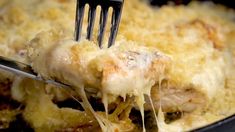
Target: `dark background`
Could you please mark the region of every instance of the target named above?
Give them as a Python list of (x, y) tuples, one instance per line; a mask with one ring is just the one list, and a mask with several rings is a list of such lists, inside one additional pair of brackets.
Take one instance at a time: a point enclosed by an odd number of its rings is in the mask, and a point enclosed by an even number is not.
[[(150, 0), (150, 3), (153, 5), (157, 5), (161, 6), (162, 5), (167, 4), (167, 2), (171, 2), (170, 1), (175, 3), (176, 4), (187, 4), (192, 0)], [(235, 0), (209, 0), (212, 1), (215, 3), (218, 3), (224, 5), (228, 7), (235, 8)], [(200, 1), (210, 1), (208, 0), (197, 0)]]

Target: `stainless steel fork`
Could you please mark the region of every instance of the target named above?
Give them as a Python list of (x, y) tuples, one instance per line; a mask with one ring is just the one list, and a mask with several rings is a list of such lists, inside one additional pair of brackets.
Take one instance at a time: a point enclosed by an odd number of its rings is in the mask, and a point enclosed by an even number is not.
[(31, 66), (14, 60), (12, 60), (8, 58), (1, 56), (0, 57), (0, 69), (2, 69), (8, 71), (9, 71), (16, 74), (17, 75), (18, 75), (29, 78), (51, 84), (61, 87), (65, 88), (69, 88), (70, 86), (61, 82), (58, 81), (45, 79), (40, 76), (38, 76), (38, 74), (34, 72), (34, 71)]
[[(102, 10), (101, 11), (101, 15), (99, 33), (98, 38), (99, 46), (102, 47), (102, 42), (104, 34), (107, 19), (107, 15), (109, 7), (113, 8), (112, 20), (112, 24), (108, 47), (112, 46), (115, 40), (117, 33), (121, 15), (123, 3), (123, 0), (77, 0), (76, 24), (75, 29), (75, 39), (78, 40), (81, 38), (82, 24), (84, 13), (84, 8), (87, 3), (90, 7), (89, 12), (87, 34), (87, 38), (91, 40), (94, 23), (94, 20), (97, 6), (100, 5)], [(68, 85), (63, 83), (58, 80), (48, 80), (43, 78), (33, 71), (32, 67), (29, 65), (7, 58), (0, 56), (0, 69), (1, 69), (15, 73), (15, 74), (41, 81), (59, 86), (59, 87), (68, 88), (72, 88)]]
[(111, 23), (111, 27), (109, 39), (108, 44), (108, 48), (112, 46), (114, 44), (117, 34), (121, 16), (122, 12), (122, 9), (124, 0), (77, 0), (76, 16), (75, 27), (75, 40), (78, 41), (79, 41), (81, 37), (82, 27), (83, 20), (84, 14), (85, 5), (89, 5), (88, 21), (87, 34), (86, 38), (91, 41), (95, 20), (96, 13), (96, 9), (99, 5), (101, 7), (99, 31), (98, 36), (98, 44), (101, 49), (102, 47), (102, 43), (106, 26), (107, 23), (108, 11), (110, 7), (113, 8)]

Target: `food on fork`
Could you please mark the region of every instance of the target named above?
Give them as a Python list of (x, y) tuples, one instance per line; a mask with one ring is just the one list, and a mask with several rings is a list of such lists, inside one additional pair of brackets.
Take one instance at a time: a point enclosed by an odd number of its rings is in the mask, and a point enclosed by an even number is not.
[[(12, 98), (18, 102), (21, 107), (17, 109), (4, 109), (9, 113), (4, 115), (11, 122), (19, 119), (17, 115), (31, 128), (37, 131), (92, 131), (96, 130), (111, 131), (151, 131), (167, 131), (180, 130), (185, 131), (206, 125), (235, 113), (234, 100), (235, 96), (234, 42), (235, 29), (234, 16), (234, 11), (212, 3), (193, 2), (186, 6), (180, 6), (166, 5), (156, 9), (151, 7), (143, 1), (135, 0), (126, 0), (124, 5), (122, 19), (115, 45), (109, 48), (100, 49), (95, 38), (91, 42), (85, 39), (86, 34), (82, 34), (83, 38), (77, 43), (73, 37), (73, 28), (75, 8), (75, 1), (51, 0), (46, 1), (34, 0), (24, 0), (20, 2), (16, 0), (0, 3), (0, 26), (0, 43), (9, 49), (1, 51), (1, 55), (17, 59), (31, 65), (39, 75), (47, 79), (58, 80), (71, 85), (73, 90), (62, 89), (51, 85), (12, 75), (7, 76), (5, 72), (1, 74), (3, 82), (8, 81), (10, 97), (5, 95), (0, 95), (7, 98)], [(108, 43), (107, 35), (104, 39), (104, 44)], [(97, 35), (98, 30), (94, 28), (94, 35)]]

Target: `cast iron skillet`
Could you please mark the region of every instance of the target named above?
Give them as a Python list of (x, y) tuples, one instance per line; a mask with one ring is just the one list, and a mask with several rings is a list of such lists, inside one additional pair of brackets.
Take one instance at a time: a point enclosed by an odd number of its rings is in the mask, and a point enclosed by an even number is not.
[[(228, 117), (224, 119), (211, 124), (203, 127), (192, 130), (192, 132), (235, 132), (235, 114), (233, 115)], [(167, 4), (169, 1), (173, 1), (176, 5), (183, 4), (187, 5), (191, 0), (150, 0), (150, 4), (154, 6), (159, 6)], [(235, 0), (210, 0), (213, 1), (215, 3), (224, 5), (230, 8), (231, 8), (235, 9)], [(202, 0), (200, 1), (204, 1), (206, 0)]]

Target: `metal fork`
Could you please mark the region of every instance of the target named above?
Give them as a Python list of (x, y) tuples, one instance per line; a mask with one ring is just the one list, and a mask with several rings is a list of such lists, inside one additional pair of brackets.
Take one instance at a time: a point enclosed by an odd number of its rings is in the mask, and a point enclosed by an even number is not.
[[(89, 12), (88, 22), (88, 26), (87, 31), (88, 29), (87, 38), (91, 39), (94, 23), (95, 14), (97, 5), (100, 5), (102, 10), (101, 11), (100, 27), (99, 34), (98, 38), (99, 46), (102, 47), (102, 42), (104, 34), (107, 18), (108, 8), (111, 7), (113, 8), (112, 21), (112, 25), (111, 30), (108, 47), (112, 46), (116, 37), (120, 20), (122, 10), (123, 0), (77, 0), (77, 8), (76, 17), (75, 36), (75, 40), (79, 40), (81, 36), (82, 25), (82, 21), (84, 13), (84, 8), (87, 3), (90, 7)], [(15, 74), (41, 81), (48, 83), (53, 84), (60, 87), (67, 88), (71, 88), (71, 86), (63, 83), (58, 80), (48, 80), (43, 78), (33, 71), (32, 67), (29, 65), (1, 56), (0, 57), (0, 69), (1, 69), (15, 73)]]
[(89, 6), (88, 21), (87, 34), (86, 38), (89, 40), (91, 40), (95, 21), (96, 11), (97, 7), (99, 6), (101, 7), (99, 31), (98, 34), (98, 44), (101, 49), (102, 47), (102, 43), (106, 26), (107, 23), (108, 11), (110, 7), (113, 8), (111, 24), (111, 30), (108, 43), (108, 48), (112, 46), (114, 44), (117, 34), (121, 16), (123, 5), (124, 0), (77, 0), (76, 16), (75, 27), (75, 40), (78, 41), (79, 41), (81, 37), (82, 27), (83, 20), (84, 14), (85, 5), (88, 4)]
[(52, 80), (48, 80), (43, 78), (33, 71), (32, 67), (29, 65), (13, 60), (10, 59), (2, 56), (0, 56), (0, 69), (2, 69), (8, 71), (9, 71), (16, 74), (17, 75), (23, 76), (29, 78), (31, 78), (35, 80), (42, 81), (46, 83), (52, 84), (57, 86), (65, 88), (69, 88), (70, 86), (61, 82)]

